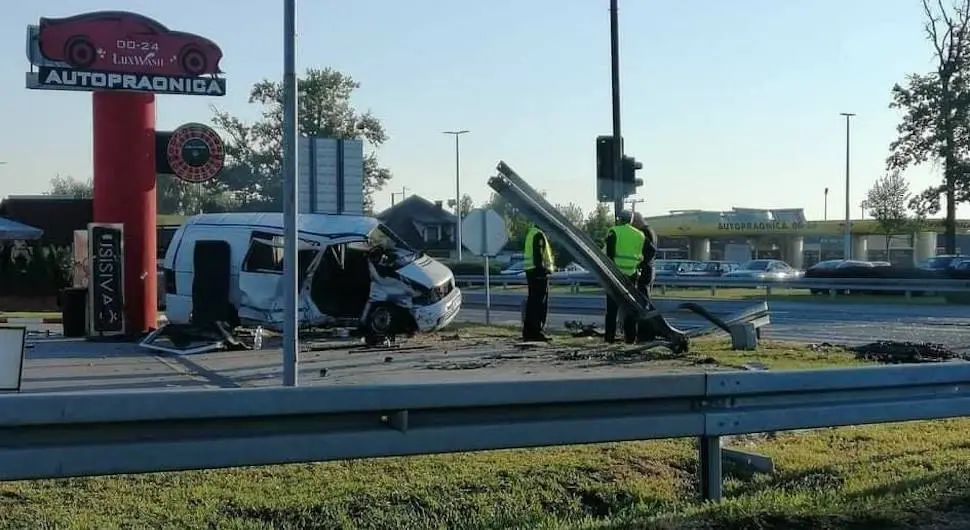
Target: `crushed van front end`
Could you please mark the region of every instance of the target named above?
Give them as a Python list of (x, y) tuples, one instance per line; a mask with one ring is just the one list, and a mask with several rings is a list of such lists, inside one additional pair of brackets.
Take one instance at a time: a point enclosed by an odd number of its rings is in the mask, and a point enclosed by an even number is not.
[[(430, 332), (439, 330), (446, 327), (454, 321), (460, 311), (462, 303), (462, 295), (460, 289), (449, 281), (451, 288), (442, 296), (435, 298), (427, 299), (423, 296), (415, 300), (411, 310), (418, 332)], [(433, 292), (442, 288), (436, 288)]]

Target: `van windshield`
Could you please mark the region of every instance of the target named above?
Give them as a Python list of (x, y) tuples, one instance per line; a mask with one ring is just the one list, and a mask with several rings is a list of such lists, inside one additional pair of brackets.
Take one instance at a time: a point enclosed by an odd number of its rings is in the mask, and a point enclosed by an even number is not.
[(378, 248), (384, 250), (394, 261), (396, 267), (400, 268), (412, 262), (418, 258), (419, 254), (413, 249), (402, 239), (383, 224), (380, 224), (368, 234), (368, 243), (374, 248)]

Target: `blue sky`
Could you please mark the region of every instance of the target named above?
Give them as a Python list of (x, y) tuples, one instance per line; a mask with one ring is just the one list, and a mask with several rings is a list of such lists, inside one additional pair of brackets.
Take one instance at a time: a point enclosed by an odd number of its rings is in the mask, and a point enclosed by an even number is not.
[[(855, 218), (866, 190), (881, 173), (899, 116), (888, 107), (891, 85), (909, 73), (932, 68), (931, 47), (923, 40), (920, 0), (620, 0), (621, 84), (625, 149), (644, 163), (639, 210), (657, 215), (676, 208), (803, 207), (811, 218), (823, 217), (823, 188), (830, 187), (829, 218), (841, 218), (844, 210), (844, 121), (839, 112), (853, 112), (851, 201)], [(587, 210), (594, 204), (594, 136), (611, 132), (608, 0), (343, 0), (298, 0), (298, 68), (331, 66), (352, 75), (362, 84), (354, 103), (382, 118), (391, 138), (378, 154), (396, 177), (376, 198), (380, 208), (402, 187), (434, 200), (454, 196), (454, 141), (440, 131), (457, 128), (472, 130), (462, 140), (462, 188), (478, 202), (488, 197), (487, 179), (503, 159), (556, 202), (576, 202)], [(0, 117), (0, 195), (39, 193), (57, 173), (88, 179), (91, 174), (91, 106), (89, 94), (25, 90), (25, 26), (43, 16), (63, 16), (98, 9), (124, 9), (148, 15), (173, 28), (205, 35), (222, 45), (230, 95), (222, 98), (158, 96), (158, 128), (170, 128), (187, 121), (209, 121), (212, 104), (248, 118), (258, 111), (246, 101), (253, 82), (282, 76), (282, 2), (247, 0), (99, 0), (36, 0), (8, 3), (0, 20)], [(915, 192), (940, 178), (937, 168), (927, 167), (908, 172)]]

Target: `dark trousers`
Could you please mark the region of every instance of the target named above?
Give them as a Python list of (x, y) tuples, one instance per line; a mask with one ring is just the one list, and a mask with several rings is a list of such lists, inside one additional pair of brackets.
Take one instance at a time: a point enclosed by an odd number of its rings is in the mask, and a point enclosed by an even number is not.
[[(606, 305), (605, 338), (607, 342), (615, 341), (618, 315), (618, 306), (611, 296), (607, 296)], [(625, 315), (623, 324), (624, 338), (626, 342), (630, 343), (635, 342), (637, 335), (637, 315)], [(635, 274), (629, 278), (636, 286), (637, 278)]]
[(541, 336), (545, 328), (548, 306), (548, 292), (549, 282), (548, 275), (543, 271), (537, 271), (537, 269), (529, 269), (526, 273), (528, 292), (523, 323), (523, 339), (528, 340), (537, 338)]
[[(653, 306), (651, 298), (652, 289), (655, 279), (655, 270), (651, 267), (641, 269), (636, 288), (648, 298)], [(653, 326), (646, 321), (642, 321), (637, 324), (637, 342), (647, 342), (652, 340), (657, 336), (657, 332), (655, 331)]]

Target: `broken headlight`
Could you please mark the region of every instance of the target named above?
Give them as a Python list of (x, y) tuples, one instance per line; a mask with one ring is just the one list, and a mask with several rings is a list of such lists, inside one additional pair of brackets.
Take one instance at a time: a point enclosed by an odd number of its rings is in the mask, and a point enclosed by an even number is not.
[(415, 292), (414, 299), (415, 305), (423, 306), (432, 305), (439, 302), (450, 294), (454, 287), (454, 282), (450, 280), (441, 285), (431, 288), (406, 280), (405, 283)]

